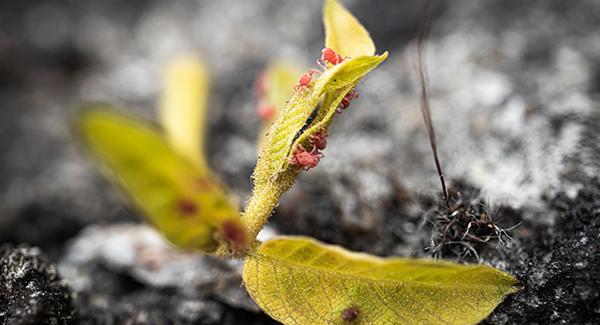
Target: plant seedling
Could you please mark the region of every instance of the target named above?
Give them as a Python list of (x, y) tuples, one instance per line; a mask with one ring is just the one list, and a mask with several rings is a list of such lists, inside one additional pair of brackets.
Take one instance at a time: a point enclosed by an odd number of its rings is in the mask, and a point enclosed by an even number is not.
[[(326, 36), (322, 60), (330, 65), (313, 81), (311, 72), (304, 76), (286, 106), (276, 115), (264, 140), (253, 176), (253, 193), (239, 219), (226, 190), (209, 172), (197, 141), (198, 131), (204, 128), (203, 114), (199, 114), (196, 89), (198, 78), (188, 79), (177, 87), (167, 86), (167, 94), (181, 91), (178, 96), (166, 96), (163, 123), (167, 132), (166, 137), (151, 126), (106, 110), (102, 107), (83, 115), (79, 124), (82, 136), (86, 143), (139, 205), (148, 219), (176, 245), (222, 256), (244, 257), (243, 279), (246, 290), (262, 310), (275, 319), (285, 324), (428, 324), (435, 323), (458, 324), (475, 324), (483, 319), (509, 294), (515, 291), (515, 278), (491, 267), (483, 265), (465, 265), (430, 259), (386, 258), (352, 252), (305, 237), (277, 237), (263, 243), (254, 240), (284, 193), (290, 188), (301, 171), (316, 167), (327, 144), (328, 128), (341, 105), (347, 107), (350, 100), (356, 97), (355, 87), (362, 78), (387, 58), (387, 52), (376, 56), (374, 44), (366, 30), (351, 13), (335, 0), (326, 0), (323, 12)], [(269, 93), (269, 87), (262, 87), (259, 96)]]

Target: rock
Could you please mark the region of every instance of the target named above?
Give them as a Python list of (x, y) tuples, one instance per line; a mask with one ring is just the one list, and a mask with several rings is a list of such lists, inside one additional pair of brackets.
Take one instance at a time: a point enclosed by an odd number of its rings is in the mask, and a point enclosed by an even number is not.
[(79, 300), (79, 319), (81, 323), (104, 324), (221, 324), (225, 307), (216, 302), (195, 297), (189, 297), (169, 291), (158, 291), (150, 289), (142, 289), (130, 294), (111, 295), (100, 290), (82, 294)]
[(523, 289), (503, 302), (486, 322), (490, 324), (526, 324), (530, 323), (553, 324), (598, 324), (600, 320), (600, 243), (600, 179), (595, 179), (588, 182), (575, 198), (571, 198), (563, 192), (549, 202), (549, 207), (559, 212), (556, 225), (549, 227), (523, 227), (522, 231), (529, 234), (529, 237), (521, 236), (522, 244), (507, 256), (508, 263), (505, 267), (520, 278)]
[(151, 227), (141, 224), (117, 224), (108, 226), (91, 226), (85, 229), (72, 243), (60, 264), (60, 269), (66, 280), (76, 292), (90, 292), (95, 285), (97, 266), (126, 276), (148, 288), (172, 290), (190, 297), (212, 297), (232, 307), (258, 312), (258, 308), (241, 286), (241, 261), (227, 260), (207, 255), (181, 252), (171, 246)]
[(73, 309), (69, 289), (59, 276), (54, 265), (50, 263), (41, 251), (37, 248), (23, 245), (16, 247), (9, 245), (1, 245), (0, 250), (0, 323), (12, 325), (31, 324), (65, 324), (71, 322), (73, 318)]

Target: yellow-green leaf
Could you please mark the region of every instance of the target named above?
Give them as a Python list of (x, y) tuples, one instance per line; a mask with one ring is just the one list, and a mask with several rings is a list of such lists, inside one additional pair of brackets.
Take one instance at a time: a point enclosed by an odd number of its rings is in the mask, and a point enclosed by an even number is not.
[(323, 19), (325, 27), (326, 37), (325, 46), (334, 50), (343, 57), (347, 56), (352, 58), (360, 56), (371, 56), (375, 54), (375, 46), (368, 32), (354, 16), (336, 0), (326, 0), (323, 12)]
[(258, 142), (259, 144), (259, 149), (261, 148), (266, 136), (273, 121), (284, 109), (287, 104), (288, 99), (293, 95), (294, 87), (302, 72), (294, 65), (284, 62), (276, 62), (271, 64), (265, 69), (260, 78), (258, 105), (258, 110), (262, 112), (263, 122)]
[(264, 243), (245, 262), (243, 273), (244, 283), (251, 296), (263, 310), (275, 319), (286, 324), (474, 324), (485, 318), (507, 295), (516, 291), (514, 277), (485, 265), (463, 265), (438, 260), (395, 258), (380, 258), (365, 254), (351, 252), (337, 246), (326, 245), (305, 237), (279, 237)]
[(302, 71), (296, 67), (288, 63), (282, 62), (275, 62), (267, 67), (264, 73), (265, 100), (274, 106), (276, 112), (275, 117), (279, 112), (283, 111), (288, 101), (293, 94), (293, 89), (298, 79), (302, 75)]
[(253, 175), (254, 183), (253, 195), (241, 219), (252, 235), (256, 235), (266, 221), (281, 196), (293, 183), (299, 169), (289, 163), (295, 147), (300, 143), (305, 143), (309, 137), (330, 124), (336, 110), (345, 95), (358, 83), (361, 78), (387, 58), (387, 52), (379, 56), (362, 56), (347, 60), (327, 70), (304, 89), (299, 90), (290, 100), (283, 112), (276, 119), (271, 127), (265, 140)]
[(186, 56), (175, 60), (167, 66), (164, 78), (164, 88), (159, 111), (162, 125), (166, 132), (167, 139), (174, 150), (181, 155), (197, 165), (200, 171), (205, 171), (207, 167), (204, 149), (204, 142), (206, 111), (209, 87), (209, 77), (204, 64), (199, 58), (192, 56)]
[(240, 224), (239, 214), (228, 194), (217, 180), (205, 171), (200, 171), (193, 163), (177, 154), (169, 145), (163, 136), (151, 125), (143, 121), (116, 113), (112, 107), (105, 105), (92, 105), (82, 112), (77, 125), (80, 137), (107, 170), (111, 179), (118, 183), (128, 196), (133, 200), (144, 216), (162, 232), (166, 238), (179, 247), (214, 252), (222, 244), (233, 250), (245, 247), (249, 240), (244, 228)]

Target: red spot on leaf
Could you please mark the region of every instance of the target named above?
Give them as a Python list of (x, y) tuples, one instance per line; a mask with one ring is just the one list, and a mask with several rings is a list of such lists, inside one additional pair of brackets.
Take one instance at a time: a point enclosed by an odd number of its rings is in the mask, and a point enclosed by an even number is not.
[(357, 308), (353, 307), (351, 307), (344, 309), (341, 313), (341, 317), (343, 321), (347, 322), (351, 322), (357, 319), (359, 315), (359, 312)]
[(176, 206), (178, 212), (182, 215), (187, 216), (191, 215), (196, 214), (199, 209), (197, 204), (195, 202), (188, 199), (187, 199), (182, 198), (177, 201)]
[(245, 228), (239, 223), (233, 220), (227, 220), (222, 223), (221, 233), (223, 237), (234, 249), (239, 250), (244, 249), (247, 245), (247, 234)]

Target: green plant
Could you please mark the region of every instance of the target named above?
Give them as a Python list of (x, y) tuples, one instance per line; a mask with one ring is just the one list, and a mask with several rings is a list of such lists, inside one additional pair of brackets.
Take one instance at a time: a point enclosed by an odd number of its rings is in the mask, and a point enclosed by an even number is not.
[(300, 172), (315, 166), (325, 145), (323, 140), (336, 113), (348, 104), (360, 79), (387, 58), (387, 52), (375, 56), (375, 47), (367, 31), (350, 13), (335, 0), (326, 0), (323, 13), (326, 32), (325, 47), (339, 53), (344, 60), (327, 65), (320, 76), (305, 79), (293, 94), (285, 108), (277, 113), (263, 143), (253, 178), (253, 195), (240, 217), (228, 191), (209, 169), (204, 157), (202, 132), (206, 107), (207, 78), (201, 61), (188, 59), (177, 63), (171, 68), (161, 108), (163, 134), (147, 123), (118, 114), (105, 105), (94, 105), (81, 116), (78, 124), (81, 136), (115, 180), (134, 200), (145, 216), (172, 242), (183, 249), (193, 249), (226, 257), (235, 256), (244, 258), (243, 280), (248, 292), (260, 307), (273, 318), (287, 324), (389, 324), (402, 323), (421, 324), (432, 323), (467, 324), (481, 321), (509, 294), (515, 291), (516, 280), (511, 276), (486, 265), (464, 265), (436, 260), (396, 258), (380, 258), (366, 254), (350, 252), (339, 247), (326, 245), (306, 237), (280, 237), (261, 243), (254, 239), (269, 217), (281, 197), (293, 184)]

